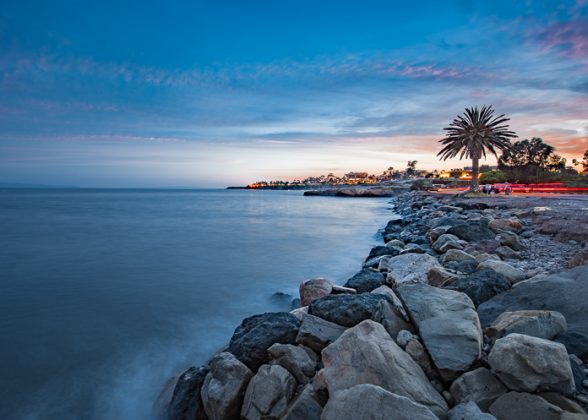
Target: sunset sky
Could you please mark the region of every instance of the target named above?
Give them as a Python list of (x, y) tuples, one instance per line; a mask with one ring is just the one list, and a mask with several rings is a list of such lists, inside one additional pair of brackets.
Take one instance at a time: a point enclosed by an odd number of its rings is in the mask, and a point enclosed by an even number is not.
[(354, 170), (379, 173), (389, 166), (403, 169), (409, 159), (419, 160), (418, 168), (459, 167), (470, 163), (456, 160), (440, 163), (436, 157), (443, 129), (465, 106), (493, 104), (499, 113), (506, 113), (520, 138), (539, 136), (568, 158), (579, 157), (588, 147), (588, 1), (342, 1), (189, 1), (157, 2), (106, 0), (98, 2), (6, 0), (0, 9), (0, 182), (12, 182), (88, 186), (168, 186), (213, 187), (247, 183), (263, 179), (288, 179)]

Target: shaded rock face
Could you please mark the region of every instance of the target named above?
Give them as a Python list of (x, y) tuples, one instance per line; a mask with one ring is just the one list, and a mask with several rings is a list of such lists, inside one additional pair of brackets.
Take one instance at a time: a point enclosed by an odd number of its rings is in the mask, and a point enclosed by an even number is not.
[(485, 368), (481, 367), (472, 371), (467, 372), (453, 382), (450, 388), (450, 392), (456, 403), (464, 403), (472, 400), (478, 407), (487, 412), (492, 403), (499, 397), (507, 392), (506, 388), (494, 374)]
[(388, 301), (387, 296), (379, 294), (367, 293), (353, 295), (329, 296), (314, 301), (309, 307), (309, 314), (317, 316), (331, 322), (347, 327), (351, 327), (367, 319), (371, 319), (378, 308), (379, 302), (383, 300)]
[(565, 318), (561, 313), (554, 311), (516, 311), (514, 312), (505, 312), (501, 314), (485, 332), (490, 338), (500, 338), (511, 333), (516, 333), (550, 340), (562, 333), (567, 329), (567, 324)]
[(297, 317), (289, 313), (281, 312), (276, 313), (267, 313), (246, 318), (235, 331), (230, 341), (228, 350), (251, 369), (255, 371), (260, 365), (268, 363), (268, 358), (267, 349), (275, 343), (286, 344), (295, 344), (301, 322)]
[(305, 386), (305, 387), (300, 394), (291, 404), (282, 420), (320, 420), (323, 408), (318, 402), (314, 392), (313, 386), (310, 384)]
[(427, 280), (428, 278), (428, 284), (432, 286), (439, 287), (447, 286), (452, 284), (458, 280), (459, 276), (441, 267), (436, 267), (431, 269), (428, 273)]
[(399, 294), (404, 303), (411, 318), (417, 327), (425, 346), (438, 369), (454, 372), (464, 371), (481, 356), (482, 334), (479, 320), (472, 301), (465, 294), (450, 290), (441, 289), (427, 285), (419, 284), (407, 284), (399, 287)]
[(353, 420), (362, 419), (385, 420), (389, 419), (402, 420), (438, 420), (437, 416), (424, 406), (416, 403), (405, 397), (394, 394), (378, 386), (370, 384), (360, 384), (347, 389), (336, 392), (328, 401), (324, 409), (322, 420)]
[(470, 222), (458, 224), (450, 228), (446, 233), (452, 234), (463, 240), (470, 242), (473, 241), (494, 239), (495, 233), (489, 228), (481, 222), (470, 221)]
[(212, 420), (239, 419), (239, 415), (244, 395), (247, 385), (253, 374), (250, 369), (241, 362), (233, 355), (227, 352), (223, 352), (215, 356), (210, 362), (210, 371), (206, 376), (202, 385), (201, 392), (202, 401), (207, 417)]
[(491, 270), (502, 275), (507, 278), (510, 282), (512, 284), (516, 283), (525, 279), (525, 273), (518, 268), (514, 267), (507, 263), (501, 261), (491, 260), (486, 260), (478, 265), (478, 270)]
[(458, 404), (449, 411), (448, 420), (497, 420), (493, 415), (487, 413), (483, 413), (477, 405), (472, 401), (468, 401), (470, 402)]
[(392, 285), (397, 285), (405, 283), (427, 283), (428, 273), (433, 267), (441, 267), (436, 258), (427, 254), (414, 254), (410, 253), (393, 257), (386, 261), (386, 267), (388, 271), (386, 282)]
[(488, 357), (488, 361), (493, 370), (509, 389), (528, 392), (545, 391), (551, 390), (567, 395), (571, 394), (574, 390), (573, 376), (567, 352), (562, 344), (539, 338), (518, 334), (511, 334), (503, 338), (497, 340)]
[(497, 295), (506, 291), (511, 288), (511, 283), (505, 276), (492, 270), (487, 269), (483, 269), (465, 277), (459, 278), (446, 288), (462, 292), (469, 296), (473, 303), (477, 306)]
[(295, 342), (306, 346), (317, 352), (321, 352), (323, 348), (335, 341), (346, 329), (345, 327), (325, 320), (319, 317), (311, 315), (307, 315), (303, 317), (301, 326)]
[(568, 330), (564, 333), (559, 335), (556, 340), (564, 343), (570, 352), (584, 358), (588, 357), (588, 320), (585, 315), (588, 311), (588, 289), (587, 285), (588, 271), (588, 266), (580, 266), (569, 271), (551, 275), (537, 282), (523, 282), (510, 290), (491, 299), (478, 307), (478, 312), (483, 325), (488, 326), (502, 313), (508, 311), (531, 310), (548, 310), (557, 311), (563, 314), (567, 322)]
[(370, 292), (384, 284), (385, 278), (383, 274), (379, 272), (372, 270), (367, 269), (363, 269), (352, 277), (346, 282), (344, 286), (351, 288), (356, 289), (357, 293), (363, 293)]
[(377, 246), (372, 248), (368, 256), (365, 260), (366, 262), (374, 258), (382, 256), (394, 256), (398, 255), (402, 250), (402, 248), (395, 247), (391, 246)]
[(548, 402), (539, 396), (526, 393), (513, 392), (509, 392), (498, 399), (492, 404), (489, 411), (499, 419), (536, 420), (559, 420), (562, 418), (563, 410), (556, 406)]
[(317, 361), (311, 357), (308, 351), (304, 350), (302, 347), (289, 344), (273, 344), (268, 350), (270, 358), (270, 365), (279, 365), (289, 371), (299, 383), (306, 383), (314, 376), (316, 369)]
[(382, 324), (391, 337), (396, 337), (401, 330), (411, 330), (412, 328), (408, 321), (408, 317), (400, 301), (396, 302), (398, 298), (393, 294), (393, 298), (397, 304), (392, 304), (386, 300), (381, 300), (378, 305), (371, 320), (373, 320)]
[(292, 375), (285, 369), (278, 365), (262, 365), (250, 381), (247, 387), (241, 412), (241, 417), (248, 420), (275, 419), (280, 418), (286, 411), (289, 402), (293, 398), (296, 387), (296, 381)]
[(178, 377), (168, 411), (168, 420), (208, 420), (205, 412), (201, 397), (201, 389), (205, 378), (208, 373), (208, 368), (202, 367), (198, 368), (192, 367)]
[(333, 395), (338, 391), (352, 387), (359, 384), (370, 384), (377, 385), (392, 393), (406, 397), (415, 402), (424, 405), (440, 417), (444, 417), (448, 408), (444, 399), (429, 382), (422, 370), (394, 341), (381, 325), (373, 321), (367, 320), (348, 330), (334, 343), (323, 350), (322, 357), (325, 368), (319, 372), (328, 390), (329, 395)]
[(316, 279), (311, 279), (302, 281), (299, 287), (299, 291), (301, 303), (301, 306), (307, 306), (313, 301), (317, 299), (322, 297), (327, 296), (332, 293), (333, 288), (333, 284), (329, 280), (322, 278), (318, 278)]

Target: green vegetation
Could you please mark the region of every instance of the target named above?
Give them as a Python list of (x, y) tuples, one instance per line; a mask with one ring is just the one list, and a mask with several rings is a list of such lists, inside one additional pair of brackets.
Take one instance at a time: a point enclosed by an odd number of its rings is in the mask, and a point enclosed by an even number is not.
[(505, 171), (499, 170), (495, 170), (482, 173), (480, 179), (480, 183), (483, 184), (503, 183), (508, 181), (508, 175)]
[(472, 158), (472, 172), (471, 191), (477, 191), (479, 186), (478, 178), (479, 172), (479, 160), (486, 155), (487, 151), (496, 156), (498, 151), (506, 151), (511, 147), (510, 138), (517, 138), (516, 134), (509, 130), (506, 122), (510, 120), (503, 115), (494, 117), (494, 109), (490, 106), (483, 106), (479, 111), (477, 107), (466, 109), (463, 115), (458, 116), (444, 129), (447, 133), (445, 138), (438, 141), (445, 146), (438, 154), (443, 161), (458, 155), (460, 159), (467, 158)]

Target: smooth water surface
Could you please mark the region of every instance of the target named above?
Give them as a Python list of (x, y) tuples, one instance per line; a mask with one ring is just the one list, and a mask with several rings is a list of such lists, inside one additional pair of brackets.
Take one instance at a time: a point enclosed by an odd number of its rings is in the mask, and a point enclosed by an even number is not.
[[(303, 197), (301, 191), (161, 190), (5, 190), (0, 190), (0, 329), (2, 336), (0, 351), (0, 419), (151, 419), (153, 404), (168, 378), (191, 365), (200, 364), (226, 343), (242, 318), (257, 313), (287, 309), (291, 299), (296, 296), (299, 280), (320, 275), (341, 283), (360, 269), (362, 259), (377, 241), (376, 232), (387, 220), (386, 199), (351, 199), (327, 197)], [(292, 297), (275, 297), (276, 292), (289, 293)]]

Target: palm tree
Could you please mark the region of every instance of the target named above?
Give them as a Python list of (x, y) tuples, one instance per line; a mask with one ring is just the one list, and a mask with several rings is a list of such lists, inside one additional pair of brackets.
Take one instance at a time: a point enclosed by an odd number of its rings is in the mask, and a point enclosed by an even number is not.
[(445, 138), (438, 141), (445, 146), (438, 154), (443, 161), (455, 157), (459, 154), (459, 159), (472, 158), (472, 178), (470, 190), (474, 191), (478, 190), (479, 161), (482, 157), (486, 158), (486, 150), (497, 156), (497, 150), (504, 151), (511, 147), (510, 139), (518, 136), (512, 131), (508, 130), (508, 125), (504, 123), (510, 120), (503, 114), (495, 117), (493, 106), (483, 106), (480, 111), (478, 107), (466, 108), (463, 115), (459, 115), (444, 129), (447, 133)]

